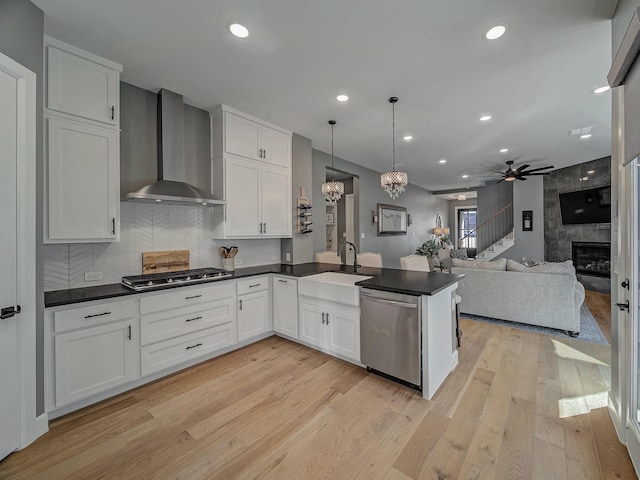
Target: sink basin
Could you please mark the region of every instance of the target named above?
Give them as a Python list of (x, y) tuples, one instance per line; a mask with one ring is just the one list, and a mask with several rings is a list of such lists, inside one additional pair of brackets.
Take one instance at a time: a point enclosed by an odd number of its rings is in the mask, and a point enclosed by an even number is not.
[(333, 272), (327, 272), (300, 278), (298, 282), (298, 290), (300, 295), (308, 296), (348, 305), (359, 306), (359, 287), (353, 285), (357, 282), (372, 278), (371, 276)]

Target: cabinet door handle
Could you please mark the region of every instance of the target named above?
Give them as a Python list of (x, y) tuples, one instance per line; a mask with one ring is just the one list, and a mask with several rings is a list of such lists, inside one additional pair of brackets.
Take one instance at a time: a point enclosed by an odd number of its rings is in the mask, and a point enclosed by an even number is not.
[(114, 236), (116, 232), (115, 231), (115, 217), (113, 217), (112, 220), (112, 233)]
[(267, 158), (266, 149), (263, 149), (263, 158), (267, 159), (265, 158)]
[(102, 316), (110, 315), (113, 312), (108, 311), (106, 312), (101, 313), (97, 314), (94, 314), (88, 315), (83, 318), (87, 319)]
[(277, 280), (281, 283), (285, 283), (285, 284), (289, 282), (287, 280), (279, 279)]
[(111, 120), (114, 120), (115, 118), (115, 106), (112, 106), (111, 109)]
[(197, 317), (186, 319), (185, 322), (189, 322), (201, 319), (204, 317), (200, 316), (197, 316)]
[(322, 312), (322, 323), (324, 326), (325, 322), (325, 314), (326, 313)]
[(254, 284), (249, 286), (249, 288), (251, 288), (258, 287), (262, 285), (261, 283), (257, 283), (259, 284)]
[(264, 232), (262, 232), (266, 234), (267, 233), (267, 229), (266, 225), (267, 225), (265, 221), (264, 226)]
[(243, 308), (243, 300), (239, 300), (239, 310), (242, 310)]
[(329, 313), (326, 313), (326, 325), (329, 325), (330, 321), (329, 320)]
[(262, 224), (263, 226), (262, 221), (259, 225), (260, 232), (258, 232), (262, 234), (263, 233), (263, 229)]
[(132, 340), (132, 327), (130, 324), (128, 327), (128, 340)]
[(186, 347), (186, 350), (192, 349), (198, 347), (202, 346), (204, 344), (200, 343), (197, 343), (197, 344), (189, 346)]
[(189, 296), (185, 297), (185, 300), (188, 300), (202, 297), (202, 295), (200, 294), (198, 295)]

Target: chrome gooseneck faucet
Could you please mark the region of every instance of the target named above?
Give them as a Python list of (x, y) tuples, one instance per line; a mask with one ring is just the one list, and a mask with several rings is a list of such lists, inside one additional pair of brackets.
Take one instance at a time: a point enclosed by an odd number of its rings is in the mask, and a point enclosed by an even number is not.
[(345, 244), (351, 245), (353, 249), (354, 253), (354, 272), (356, 272), (359, 267), (361, 267), (362, 266), (357, 263), (357, 249), (354, 243), (347, 241), (342, 241), (338, 247), (337, 252), (337, 256), (340, 257), (340, 255), (342, 248)]

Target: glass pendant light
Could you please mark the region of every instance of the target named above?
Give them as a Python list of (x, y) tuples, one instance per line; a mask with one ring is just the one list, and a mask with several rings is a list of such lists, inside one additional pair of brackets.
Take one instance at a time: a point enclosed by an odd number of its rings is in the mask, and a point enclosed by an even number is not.
[(396, 97), (390, 97), (388, 101), (392, 104), (392, 140), (393, 150), (392, 154), (393, 156), (392, 171), (381, 174), (381, 185), (385, 191), (389, 194), (392, 199), (396, 198), (404, 191), (408, 181), (408, 177), (406, 172), (396, 171), (395, 166), (395, 104), (399, 99)]
[(322, 192), (325, 196), (326, 202), (330, 204), (335, 205), (344, 193), (344, 182), (334, 181), (334, 127), (336, 124), (336, 120), (329, 120), (328, 123), (331, 127), (331, 181), (324, 182), (322, 185)]

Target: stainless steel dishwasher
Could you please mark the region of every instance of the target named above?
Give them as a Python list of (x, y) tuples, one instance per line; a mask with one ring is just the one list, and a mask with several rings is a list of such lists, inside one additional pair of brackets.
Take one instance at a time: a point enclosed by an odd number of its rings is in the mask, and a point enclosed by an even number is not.
[(420, 297), (365, 288), (361, 288), (360, 297), (361, 315), (360, 326), (361, 348), (361, 362), (369, 370), (397, 380), (413, 388), (422, 390), (420, 303)]

